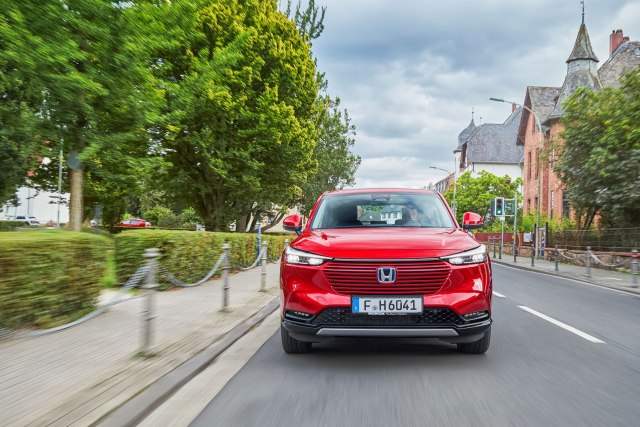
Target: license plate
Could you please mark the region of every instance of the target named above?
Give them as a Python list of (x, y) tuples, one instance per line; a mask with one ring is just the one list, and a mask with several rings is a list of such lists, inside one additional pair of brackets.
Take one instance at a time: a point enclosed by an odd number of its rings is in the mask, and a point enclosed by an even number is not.
[(360, 296), (352, 298), (352, 313), (358, 313), (382, 315), (387, 314), (398, 314), (423, 313), (423, 298), (420, 296), (400, 297)]

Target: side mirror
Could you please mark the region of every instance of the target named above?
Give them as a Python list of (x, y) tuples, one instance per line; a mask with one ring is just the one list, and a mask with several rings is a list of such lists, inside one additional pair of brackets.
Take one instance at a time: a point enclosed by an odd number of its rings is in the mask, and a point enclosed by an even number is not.
[(302, 225), (302, 217), (298, 214), (294, 214), (288, 216), (284, 218), (283, 223), (283, 228), (288, 231), (295, 231), (297, 235), (301, 235)]
[(462, 228), (466, 230), (477, 229), (483, 227), (483, 217), (475, 213), (469, 212), (465, 212), (463, 216), (463, 224)]

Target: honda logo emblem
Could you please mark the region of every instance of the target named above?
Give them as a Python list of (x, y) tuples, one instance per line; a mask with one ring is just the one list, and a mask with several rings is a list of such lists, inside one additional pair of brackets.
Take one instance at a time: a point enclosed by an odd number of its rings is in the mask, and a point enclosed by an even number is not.
[(394, 283), (396, 280), (396, 269), (392, 267), (380, 267), (377, 271), (377, 278), (379, 283)]

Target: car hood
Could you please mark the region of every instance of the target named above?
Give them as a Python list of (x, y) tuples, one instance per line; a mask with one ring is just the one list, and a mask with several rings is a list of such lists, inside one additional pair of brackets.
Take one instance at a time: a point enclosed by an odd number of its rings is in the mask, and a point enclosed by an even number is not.
[(345, 229), (306, 230), (296, 241), (292, 242), (292, 247), (299, 250), (333, 258), (358, 259), (372, 259), (435, 258), (454, 254), (477, 247), (479, 243), (472, 237), (464, 231), (459, 229), (445, 229), (398, 227), (389, 228), (381, 227), (366, 229), (361, 228)]

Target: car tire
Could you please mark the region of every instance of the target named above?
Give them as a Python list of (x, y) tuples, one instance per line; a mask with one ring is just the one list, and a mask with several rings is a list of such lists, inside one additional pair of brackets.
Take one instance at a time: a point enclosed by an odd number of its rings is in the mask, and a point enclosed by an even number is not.
[(301, 354), (310, 352), (311, 348), (311, 343), (299, 341), (291, 337), (286, 329), (281, 325), (280, 331), (281, 335), (282, 346), (284, 351), (289, 354)]
[(490, 327), (485, 333), (483, 338), (477, 341), (472, 342), (468, 343), (463, 343), (457, 344), (457, 350), (462, 353), (469, 354), (484, 354), (488, 349), (490, 345), (491, 331)]

